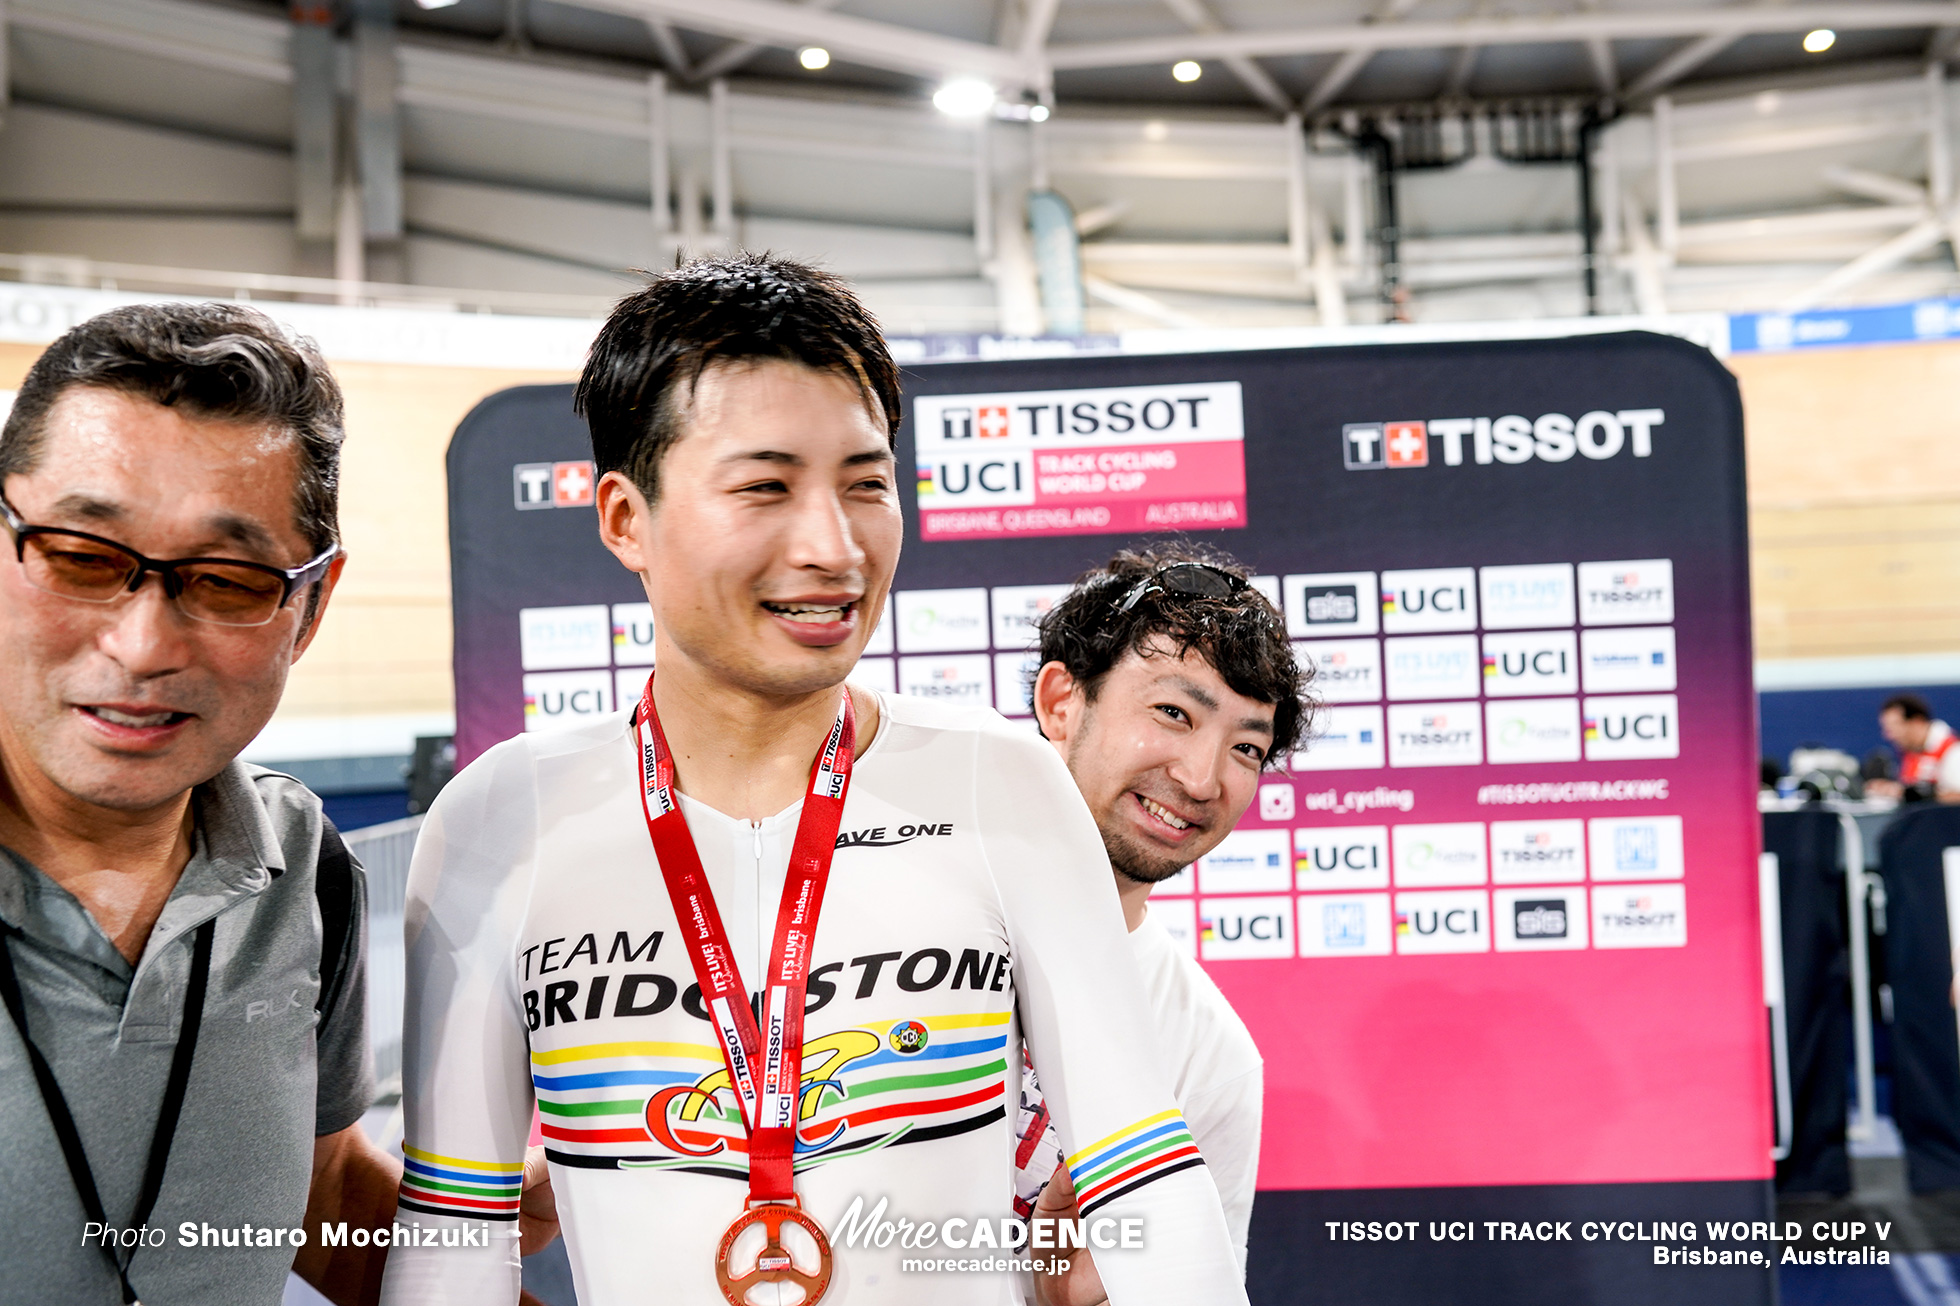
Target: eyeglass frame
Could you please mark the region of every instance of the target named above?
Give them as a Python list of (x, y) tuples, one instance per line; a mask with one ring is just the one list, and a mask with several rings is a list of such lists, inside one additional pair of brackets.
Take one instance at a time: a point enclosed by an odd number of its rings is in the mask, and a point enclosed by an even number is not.
[[(1122, 599), (1114, 603), (1115, 613), (1119, 616), (1127, 615), (1154, 588), (1158, 593), (1194, 597), (1235, 597), (1251, 587), (1250, 582), (1244, 578), (1213, 564), (1197, 561), (1167, 563), (1137, 582)], [(1223, 579), (1228, 585), (1227, 595), (1222, 596), (1205, 594), (1199, 591), (1171, 589), (1163, 584), (1163, 578), (1171, 572), (1182, 568), (1201, 570)]]
[(0, 494), (0, 521), (14, 538), (17, 562), (24, 566), (26, 540), (36, 535), (64, 535), (113, 548), (137, 561), (137, 567), (121, 593), (99, 600), (34, 587), (59, 598), (88, 603), (114, 603), (124, 595), (137, 593), (149, 572), (161, 576), (166, 595), (175, 605), (185, 589), (176, 569), (195, 564), (240, 566), (278, 578), (283, 588), (279, 601), (263, 621), (246, 624), (215, 621), (178, 608), (187, 619), (206, 624), (251, 630), (271, 623), (299, 591), (323, 578), (342, 550), (337, 542), (298, 568), (283, 568), (246, 559), (208, 556), (163, 560), (152, 559), (120, 541), (88, 532), (27, 523), (4, 494)]

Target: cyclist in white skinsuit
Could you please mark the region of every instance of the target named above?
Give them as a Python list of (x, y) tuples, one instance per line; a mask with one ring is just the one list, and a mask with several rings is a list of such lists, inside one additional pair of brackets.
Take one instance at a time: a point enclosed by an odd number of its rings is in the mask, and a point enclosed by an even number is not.
[[(1022, 1032), (1033, 1049), (1059, 1132), (1078, 1146), (1135, 1131), (1126, 1178), (1083, 1214), (1145, 1217), (1147, 1256), (1096, 1255), (1115, 1302), (1194, 1302), (1239, 1277), (1216, 1195), (1177, 1119), (1168, 1082), (1148, 1054), (1142, 986), (1117, 979), (1135, 969), (1097, 834), (1052, 748), (989, 713), (884, 697), (878, 736), (860, 752), (818, 934), (805, 1027), (804, 1077), (837, 1082), (803, 1126), (797, 1191), (840, 1245), (843, 1215), (859, 1195), (913, 1221), (1005, 1213)], [(743, 1128), (732, 1112), (684, 1122), (678, 1103), (667, 1116), (673, 1140), (700, 1151), (723, 1139), (729, 1150), (696, 1159), (654, 1140), (644, 1122), (650, 1096), (725, 1075), (638, 810), (632, 745), (622, 717), (564, 734), (520, 737), (488, 753), (443, 792), (421, 836), (411, 882), (412, 992), (404, 1220), (487, 1209), (454, 1203), (440, 1156), (506, 1175), (522, 1160), (535, 1095), (581, 1303), (637, 1302), (656, 1279), (664, 1302), (719, 1302), (709, 1254), (744, 1194)], [(746, 977), (761, 975), (801, 804), (752, 827), (683, 797), (683, 807)], [(515, 1300), (515, 1246), (507, 1237), (474, 1257), (451, 1249), (396, 1249), (389, 1261), (391, 1300), (478, 1303)], [(840, 1301), (995, 1303), (1003, 1290), (986, 1275), (902, 1273), (896, 1246), (838, 1252)]]
[[(1141, 1219), (1141, 1248), (1097, 1250), (1097, 1264), (1116, 1306), (1245, 1301), (1220, 1202), (1149, 1051), (1143, 992), (1096, 826), (1051, 747), (993, 715), (855, 691), (859, 745), (810, 964), (803, 1036), (805, 1096), (797, 1129), (796, 1192), (836, 1249), (827, 1305), (1013, 1302), (1012, 1273), (905, 1270), (906, 1259), (1009, 1259), (1011, 1249), (851, 1244), (849, 1213), (936, 1225), (963, 1243), (1009, 1209), (1021, 1038), (1032, 1048), (1088, 1221)], [(745, 1127), (726, 1088), (728, 1079), (641, 810), (637, 753), (625, 713), (568, 733), (515, 738), (477, 759), (438, 798), (416, 851), (409, 889), (403, 1223), (460, 1230), (491, 1221), (488, 1246), (398, 1246), (390, 1253), (383, 1303), (509, 1304), (520, 1291), (514, 1206), (533, 1104), (539, 1109), (580, 1303), (718, 1306), (715, 1247), (749, 1194)], [(699, 369), (691, 423), (665, 454), (655, 509), (624, 491), (592, 400), (604, 538), (645, 579), (659, 632), (656, 704), (677, 760), (682, 810), (749, 990), (761, 986), (809, 768), (865, 638), (856, 614), (880, 611), (897, 553), (888, 431), (865, 422), (863, 394), (897, 417), (876, 336), (851, 343), (862, 380), (845, 383), (806, 338)], [(770, 319), (748, 341), (797, 330), (795, 297), (847, 294), (796, 265), (743, 258), (679, 269), (621, 306), (660, 319), (646, 334), (667, 343), (692, 320), (668, 303), (711, 291), (713, 313)], [(656, 544), (692, 510), (681, 469), (718, 466), (724, 444), (765, 467), (713, 490), (737, 505), (737, 529), (692, 531), (687, 558), (665, 563), (618, 541), (629, 528)], [(743, 735), (766, 695), (749, 694), (740, 713), (707, 710), (723, 679), (740, 689), (814, 668), (795, 707)], [(721, 585), (719, 557), (760, 547), (779, 551)], [(702, 337), (744, 338), (718, 321)], [(611, 348), (603, 334), (586, 385)]]

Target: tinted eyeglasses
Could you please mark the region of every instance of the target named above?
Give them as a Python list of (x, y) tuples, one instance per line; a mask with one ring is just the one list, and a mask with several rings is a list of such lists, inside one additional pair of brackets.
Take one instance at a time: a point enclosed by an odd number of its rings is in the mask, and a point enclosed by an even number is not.
[(284, 569), (245, 560), (222, 558), (153, 560), (116, 541), (84, 532), (27, 524), (4, 496), (0, 496), (0, 519), (14, 538), (17, 557), (29, 585), (48, 594), (84, 602), (111, 603), (139, 590), (147, 573), (159, 573), (167, 595), (189, 619), (225, 626), (250, 627), (268, 624), (297, 592), (325, 576), (340, 547), (336, 544), (298, 568)]
[(1220, 568), (1208, 564), (1192, 562), (1169, 564), (1137, 582), (1115, 606), (1118, 615), (1127, 614), (1146, 597), (1157, 593), (1180, 596), (1225, 599), (1233, 597), (1250, 587), (1246, 580)]

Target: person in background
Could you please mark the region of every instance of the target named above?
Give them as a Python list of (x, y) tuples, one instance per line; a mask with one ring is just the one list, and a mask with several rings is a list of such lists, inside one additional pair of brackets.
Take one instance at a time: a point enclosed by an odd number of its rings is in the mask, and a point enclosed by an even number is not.
[(67, 332), (28, 371), (0, 441), (0, 947), (0, 1223), (8, 1247), (0, 1303), (278, 1303), (291, 1267), (339, 1304), (370, 1300), (378, 1290), (382, 1249), (322, 1246), (321, 1221), (383, 1226), (391, 1220), (400, 1167), (365, 1138), (359, 1122), (374, 1097), (366, 1044), (365, 879), (306, 787), (236, 759), (274, 713), (292, 666), (314, 639), (345, 560), (336, 538), (342, 395), (316, 349), (245, 306), (177, 303), (116, 308)]
[(1898, 780), (1868, 779), (1863, 787), (1867, 796), (1900, 797), (1911, 795), (1936, 798), (1944, 803), (1960, 803), (1960, 752), (1954, 731), (1946, 722), (1936, 719), (1926, 701), (1916, 694), (1899, 693), (1886, 700), (1879, 713), (1879, 726), (1886, 740), (1901, 754)]
[[(1309, 675), (1295, 660), (1281, 617), (1228, 555), (1181, 544), (1117, 554), (1105, 568), (1086, 574), (1043, 620), (1032, 697), (1038, 728), (1062, 757), (1098, 823), (1154, 1018), (1152, 1051), (1171, 1074), (1180, 1109), (1221, 1197), (1243, 1275), (1261, 1132), (1263, 1061), (1248, 1031), (1210, 977), (1147, 910), (1151, 890), (1218, 846), (1246, 812), (1267, 769), (1289, 757), (1310, 723)], [(1073, 1218), (1077, 1196), (1040, 1102), (1037, 1066), (1024, 1085), (1019, 1164), (1025, 1182), (1018, 1209)], [(1065, 1274), (1036, 1276), (1035, 1297), (1039, 1303), (1088, 1303), (1102, 1296), (1091, 1256), (1080, 1255)], [(1030, 1203), (1024, 1190), (1045, 1180), (1038, 1202)]]

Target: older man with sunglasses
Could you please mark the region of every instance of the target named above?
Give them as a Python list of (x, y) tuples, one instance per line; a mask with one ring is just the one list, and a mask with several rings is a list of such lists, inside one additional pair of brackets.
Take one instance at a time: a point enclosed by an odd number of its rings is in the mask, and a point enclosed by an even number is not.
[(321, 1222), (388, 1225), (400, 1168), (366, 1141), (357, 1122), (373, 1096), (365, 1039), (363, 881), (314, 797), (295, 781), (236, 761), (276, 708), (291, 666), (314, 637), (342, 564), (335, 521), (342, 399), (318, 352), (241, 306), (171, 304), (116, 309), (68, 332), (31, 369), (0, 438), (0, 995), (0, 1220), (8, 1248), (0, 1303), (278, 1303), (291, 1266), (339, 1302), (360, 1301), (378, 1291), (380, 1250), (322, 1246)]

